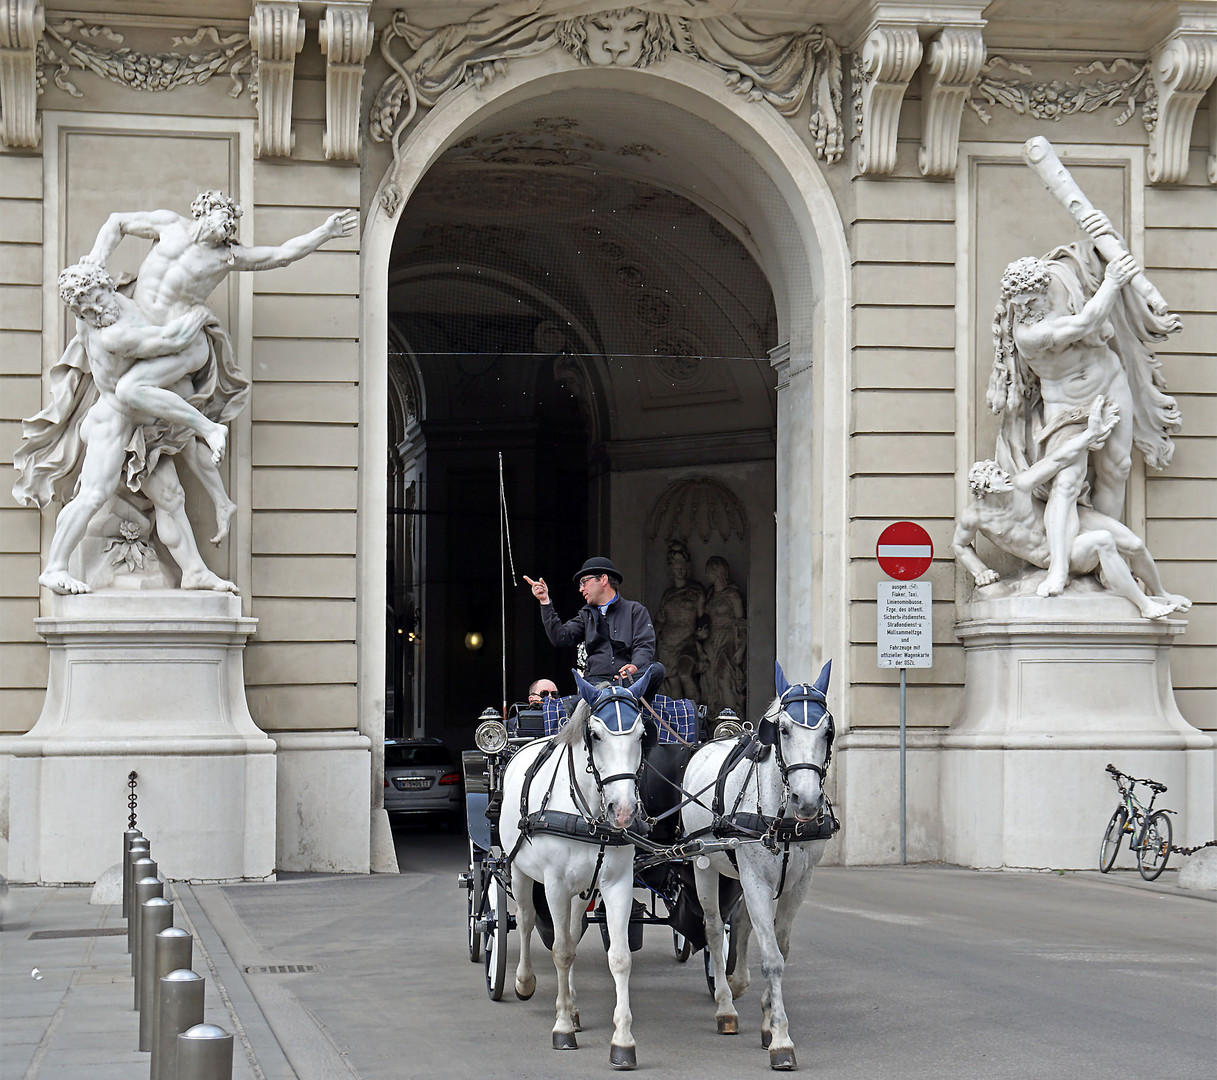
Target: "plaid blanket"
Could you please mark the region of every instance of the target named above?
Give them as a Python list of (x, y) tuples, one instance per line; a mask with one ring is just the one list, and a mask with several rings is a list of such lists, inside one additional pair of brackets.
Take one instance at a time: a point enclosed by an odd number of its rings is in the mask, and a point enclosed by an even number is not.
[[(696, 721), (696, 705), (691, 699), (674, 699), (661, 695), (655, 695), (650, 704), (665, 723), (658, 725), (658, 742), (663, 743), (678, 742), (677, 735), (689, 742), (695, 742), (697, 738)], [(545, 736), (554, 735), (569, 718), (563, 700), (547, 697), (542, 703)], [(654, 726), (654, 719), (644, 712), (644, 718)]]

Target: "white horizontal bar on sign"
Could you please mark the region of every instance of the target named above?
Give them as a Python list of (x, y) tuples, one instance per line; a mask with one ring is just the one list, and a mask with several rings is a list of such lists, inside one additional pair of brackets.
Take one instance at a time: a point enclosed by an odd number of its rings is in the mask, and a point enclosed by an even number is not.
[(886, 544), (877, 546), (877, 557), (904, 558), (932, 558), (932, 548), (928, 545), (892, 545)]

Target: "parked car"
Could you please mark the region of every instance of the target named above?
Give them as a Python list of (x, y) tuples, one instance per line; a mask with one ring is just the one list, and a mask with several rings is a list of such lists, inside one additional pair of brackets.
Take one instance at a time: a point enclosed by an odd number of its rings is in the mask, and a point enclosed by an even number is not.
[(464, 813), (464, 787), (462, 774), (451, 753), (439, 738), (420, 739), (386, 739), (385, 746), (384, 806), (390, 816), (427, 815), (442, 817), (454, 827), (462, 824)]

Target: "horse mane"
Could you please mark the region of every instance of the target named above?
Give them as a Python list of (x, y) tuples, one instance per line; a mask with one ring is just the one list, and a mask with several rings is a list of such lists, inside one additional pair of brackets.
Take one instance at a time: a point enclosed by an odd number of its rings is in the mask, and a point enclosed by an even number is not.
[(568, 746), (573, 746), (582, 742), (587, 721), (591, 714), (591, 709), (588, 703), (581, 699), (578, 703), (570, 720), (560, 727), (554, 738), (555, 745)]

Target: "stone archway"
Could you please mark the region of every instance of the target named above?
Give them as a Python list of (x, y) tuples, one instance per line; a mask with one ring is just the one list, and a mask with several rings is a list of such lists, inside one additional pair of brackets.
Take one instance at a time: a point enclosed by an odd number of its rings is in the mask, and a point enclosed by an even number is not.
[[(746, 243), (771, 283), (782, 345), (773, 352), (779, 383), (777, 434), (777, 654), (809, 665), (819, 655), (845, 656), (845, 598), (837, 571), (826, 575), (823, 567), (843, 565), (844, 511), (844, 426), (848, 381), (848, 255), (841, 218), (809, 146), (772, 109), (743, 100), (723, 86), (720, 73), (678, 61), (646, 69), (606, 70), (568, 66), (552, 56), (512, 62), (509, 72), (483, 87), (455, 90), (444, 97), (404, 140), (400, 167), (385, 175), (380, 192), (395, 184), (403, 198), (390, 214), (378, 196), (363, 234), (363, 404), (365, 453), (361, 465), (361, 551), (383, 551), (383, 456), (374, 450), (382, 441), (387, 317), (386, 282), (394, 234), (404, 206), (430, 167), (448, 147), (471, 134), (490, 117), (514, 105), (577, 89), (615, 95), (645, 106), (645, 130), (662, 132), (682, 173), (714, 161), (714, 175), (698, 191), (709, 211)], [(363, 641), (370, 646), (384, 630), (381, 611), (371, 612), (371, 598), (384, 594), (384, 566), (365, 556), (360, 567), (360, 594), (366, 598), (359, 625)], [(366, 722), (383, 678), (383, 650), (361, 648), (361, 718)], [(812, 547), (813, 529), (821, 541)]]

